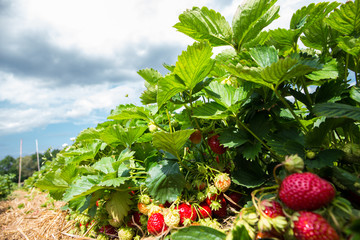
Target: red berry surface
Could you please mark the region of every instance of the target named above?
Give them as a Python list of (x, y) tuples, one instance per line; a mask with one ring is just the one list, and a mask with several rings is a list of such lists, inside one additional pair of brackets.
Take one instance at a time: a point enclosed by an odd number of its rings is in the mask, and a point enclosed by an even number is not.
[(200, 205), (199, 210), (200, 215), (199, 217), (203, 219), (204, 218), (211, 218), (212, 216), (212, 212), (210, 207), (206, 202), (202, 202)]
[(114, 227), (110, 225), (105, 225), (107, 226), (102, 226), (99, 230), (100, 234), (101, 233), (112, 235), (116, 235), (117, 233), (117, 229)]
[(190, 219), (190, 220), (194, 221), (198, 218), (197, 217), (196, 209), (189, 204), (185, 203), (181, 203), (177, 208), (179, 210), (180, 216), (180, 224), (182, 225), (186, 219)]
[(147, 229), (149, 233), (150, 234), (155, 235), (159, 235), (165, 231), (166, 231), (168, 227), (166, 225), (164, 221), (164, 216), (160, 213), (153, 213), (149, 218), (147, 224)]
[(228, 194), (228, 197), (234, 202), (232, 202), (228, 200), (228, 204), (230, 204), (230, 206), (237, 210), (240, 210), (240, 206), (235, 205), (234, 203), (238, 204), (242, 197), (242, 194), (235, 192), (230, 192), (232, 193)]
[(197, 130), (191, 134), (189, 138), (192, 143), (194, 144), (198, 144), (200, 143), (202, 138), (202, 134), (201, 134), (200, 130)]
[(222, 154), (226, 152), (226, 148), (222, 145), (221, 145), (219, 140), (218, 139), (219, 135), (214, 135), (210, 137), (209, 137), (207, 141), (209, 146), (214, 153), (218, 154)]
[(218, 194), (214, 194), (209, 197), (208, 197), (205, 199), (206, 203), (210, 206), (212, 202), (212, 201), (216, 201), (220, 202), (221, 199), (224, 198), (223, 193), (219, 194), (218, 196)]
[(339, 238), (338, 234), (334, 229), (321, 215), (311, 212), (301, 211), (297, 221), (294, 221), (294, 226), (293, 230), (294, 232), (294, 236), (299, 240), (338, 240)]
[(282, 207), (279, 202), (271, 200), (263, 200), (261, 203), (262, 208), (263, 206), (263, 213), (268, 216), (268, 217), (273, 218), (280, 216), (285, 216), (284, 212), (283, 211)]
[(331, 202), (335, 196), (336, 192), (333, 186), (328, 182), (315, 174), (308, 172), (304, 173), (295, 173), (288, 176), (283, 180), (280, 186), (279, 192), (279, 196), (280, 200), (284, 203), (290, 208), (294, 210), (314, 210), (324, 206)]

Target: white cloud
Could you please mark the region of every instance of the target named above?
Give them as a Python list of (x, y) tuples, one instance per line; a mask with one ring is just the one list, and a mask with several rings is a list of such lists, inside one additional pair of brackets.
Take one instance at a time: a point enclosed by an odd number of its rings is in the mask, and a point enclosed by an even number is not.
[(106, 112), (108, 113), (119, 104), (136, 103), (140, 104), (139, 99), (140, 94), (143, 90), (143, 83), (140, 82), (125, 84), (121, 86), (112, 86), (107, 83), (87, 86), (71, 85), (59, 88), (49, 88), (40, 81), (32, 79), (18, 79), (12, 75), (0, 72), (0, 101), (8, 102), (12, 108), (6, 107), (0, 108), (0, 135), (16, 132), (28, 131), (36, 127), (45, 126), (49, 124), (67, 121), (86, 123), (91, 124), (103, 117), (96, 115), (97, 111)]

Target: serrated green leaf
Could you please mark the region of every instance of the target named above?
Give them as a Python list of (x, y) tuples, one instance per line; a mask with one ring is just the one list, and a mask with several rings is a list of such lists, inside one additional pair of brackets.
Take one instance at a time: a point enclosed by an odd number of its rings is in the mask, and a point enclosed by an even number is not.
[(225, 129), (222, 133), (219, 138), (220, 143), (225, 147), (234, 148), (240, 146), (249, 141), (248, 137), (246, 132), (239, 129), (233, 128), (229, 128), (231, 129)]
[(188, 46), (187, 50), (183, 52), (178, 58), (174, 71), (174, 73), (180, 77), (183, 81), (188, 90), (191, 90), (209, 74), (212, 69), (214, 62), (215, 61), (211, 58), (213, 54), (212, 51), (212, 47), (208, 43), (204, 42), (199, 43), (195, 42), (192, 46)]
[(207, 40), (212, 46), (216, 46), (231, 45), (232, 37), (232, 31), (230, 25), (222, 15), (214, 10), (210, 10), (205, 7), (200, 8), (193, 8), (192, 10), (188, 10), (183, 13), (179, 17), (180, 22), (174, 25), (177, 30), (189, 36), (198, 41), (202, 41)]
[(272, 46), (262, 46), (258, 47), (250, 49), (250, 54), (251, 56), (254, 60), (260, 67), (264, 68), (278, 61), (278, 50), (277, 50)]
[(222, 84), (218, 82), (214, 81), (215, 82), (211, 82), (207, 88), (205, 88), (205, 91), (209, 97), (210, 97), (218, 103), (222, 105), (227, 108), (229, 108), (240, 101), (243, 101), (247, 99), (249, 92), (245, 91), (243, 87), (237, 88), (235, 88), (231, 86), (226, 84)]
[(100, 139), (100, 134), (98, 130), (94, 128), (89, 128), (80, 132), (76, 139), (77, 142), (84, 141), (88, 141), (96, 139)]
[(311, 60), (299, 59), (290, 57), (286, 57), (288, 58), (281, 59), (277, 62), (267, 67), (261, 72), (261, 76), (266, 82), (277, 85), (281, 84), (282, 82), (290, 79), (296, 77), (302, 76), (310, 73), (313, 71), (321, 69), (322, 67), (317, 61)]
[(270, 88), (274, 87), (269, 83), (263, 80), (261, 74), (262, 68), (252, 67), (247, 67), (239, 64), (235, 66), (233, 65), (223, 65), (223, 66), (227, 71), (241, 79), (252, 82), (260, 84)]
[(279, 29), (270, 30), (269, 33), (270, 36), (268, 41), (266, 43), (267, 45), (271, 45), (275, 46), (275, 48), (280, 50), (282, 56), (283, 55), (288, 55), (287, 53), (293, 50), (294, 46), (296, 46), (297, 38), (299, 35), (300, 30), (289, 29), (277, 28)]
[(155, 148), (164, 150), (176, 156), (183, 150), (183, 147), (186, 142), (189, 138), (191, 134), (195, 131), (194, 129), (191, 129), (187, 130), (181, 130), (170, 133), (168, 132), (158, 132), (154, 133), (153, 138), (153, 144)]
[(232, 174), (232, 180), (235, 184), (243, 186), (248, 188), (252, 188), (257, 187), (263, 184), (266, 180), (266, 176), (261, 167), (258, 163), (257, 161), (248, 161), (242, 158), (236, 158), (238, 159), (234, 159), (234, 160), (236, 167)]
[(344, 37), (340, 37), (337, 39), (338, 43), (338, 47), (342, 48), (341, 49), (357, 58), (360, 58), (360, 39), (358, 38), (347, 36), (342, 36)]
[(278, 18), (279, 7), (274, 5), (276, 2), (276, 0), (247, 0), (237, 8), (237, 10), (233, 18), (232, 25), (234, 36), (234, 40), (237, 46), (237, 49), (240, 50), (243, 44), (248, 42), (256, 38), (259, 33), (274, 20)]
[(131, 107), (118, 109), (118, 108), (112, 111), (110, 115), (106, 118), (108, 119), (119, 120), (138, 119), (148, 120), (150, 118), (151, 114), (150, 110), (147, 109), (143, 107), (133, 106)]
[(249, 160), (255, 160), (257, 156), (258, 156), (261, 151), (262, 144), (259, 142), (252, 143), (248, 142), (241, 146), (241, 150), (243, 157)]
[(177, 162), (168, 160), (164, 160), (155, 165), (152, 166), (148, 171), (149, 176), (146, 180), (146, 184), (148, 188), (150, 195), (154, 197), (154, 199), (160, 201), (160, 203), (164, 203), (167, 201), (172, 202), (176, 200), (181, 194), (185, 185), (185, 179), (180, 171), (179, 166)]
[(124, 128), (120, 125), (116, 124), (113, 125), (108, 127), (101, 133), (101, 139), (105, 142), (109, 144), (114, 144), (118, 143), (121, 144), (126, 147), (130, 146), (147, 130), (147, 126), (139, 127), (141, 126), (135, 127)]
[(307, 167), (312, 168), (321, 168), (325, 167), (330, 166), (330, 167), (334, 165), (334, 163), (342, 157), (344, 153), (343, 151), (335, 149), (325, 149), (327, 150), (320, 151), (317, 155), (315, 159), (309, 160), (305, 160), (305, 163)]
[(116, 192), (112, 193), (110, 197), (110, 200), (106, 202), (105, 207), (107, 211), (112, 218), (113, 219), (119, 222), (122, 222), (125, 216), (127, 216), (131, 208), (130, 207), (132, 201), (130, 198), (131, 196), (126, 191), (122, 192)]
[[(105, 176), (101, 183), (98, 184), (98, 186), (109, 187), (119, 187), (126, 182), (126, 181), (130, 179), (127, 177), (114, 177), (114, 178), (111, 176), (107, 177)], [(116, 173), (112, 173), (111, 175), (116, 175)], [(110, 179), (107, 179), (108, 178)]]
[(61, 154), (65, 157), (68, 157), (66, 163), (69, 164), (76, 164), (82, 161), (90, 160), (94, 158), (99, 151), (103, 143), (102, 141), (98, 140), (94, 140), (89, 142), (85, 142), (84, 146), (70, 151), (64, 152)]
[(158, 71), (151, 68), (148, 68), (140, 70), (137, 73), (148, 83), (151, 85), (154, 85), (163, 77), (161, 73)]
[(350, 96), (351, 98), (359, 103), (360, 103), (360, 89), (359, 87), (353, 86), (350, 90)]
[(222, 119), (228, 117), (228, 115), (229, 114), (225, 113), (226, 109), (224, 106), (216, 102), (211, 102), (209, 103), (205, 103), (193, 109), (193, 113), (192, 117), (198, 118), (209, 119)]
[(341, 184), (350, 190), (355, 192), (359, 191), (360, 181), (359, 177), (358, 177), (352, 173), (338, 167), (332, 167), (332, 176), (338, 180)]
[(50, 195), (55, 199), (57, 200), (61, 200), (63, 195), (68, 188), (69, 188), (69, 184), (63, 179), (60, 176), (60, 170), (55, 171), (57, 172), (49, 172), (42, 178), (38, 180), (35, 184), (36, 187), (40, 189), (49, 191)]
[(317, 4), (312, 3), (307, 6), (305, 6), (294, 13), (291, 19), (290, 26), (291, 29), (303, 29), (313, 27), (313, 24), (318, 22), (324, 19), (325, 15), (326, 16), (337, 7), (341, 4), (340, 3), (334, 2), (321, 2)]
[(360, 121), (360, 108), (352, 106), (346, 104), (336, 103), (319, 103), (321, 104), (316, 104), (313, 109), (314, 113), (318, 116), (323, 116), (335, 118), (340, 118), (344, 117), (345, 118), (349, 118), (358, 121)]
[(305, 76), (308, 78), (312, 80), (316, 81), (324, 79), (335, 79), (337, 78), (339, 74), (337, 68), (337, 63), (336, 59), (331, 59), (331, 61), (329, 61), (326, 63), (325, 64), (321, 70), (315, 71)]
[(176, 232), (171, 235), (171, 239), (174, 240), (221, 240), (225, 240), (226, 236), (223, 232), (220, 231), (210, 227), (202, 226), (191, 226), (184, 228), (180, 229)]
[(69, 201), (92, 193), (102, 188), (96, 185), (100, 183), (100, 176), (94, 175), (89, 175), (87, 176), (82, 176), (67, 189), (63, 197), (63, 201)]
[(345, 35), (354, 35), (358, 36), (360, 32), (360, 1), (358, 0), (354, 0), (356, 1), (348, 1), (340, 6), (340, 9), (335, 9), (325, 21), (333, 28)]
[(97, 162), (92, 165), (93, 168), (106, 174), (116, 171), (115, 170), (112, 165), (115, 161), (115, 159), (111, 157), (103, 157)]
[(79, 172), (77, 165), (73, 164), (68, 164), (61, 169), (60, 178), (64, 180), (69, 184), (73, 183), (72, 182), (77, 176)]
[(157, 100), (159, 110), (161, 106), (174, 96), (179, 93), (186, 90), (186, 87), (183, 82), (181, 82), (179, 78), (175, 75), (174, 74), (170, 74), (165, 77), (159, 81), (158, 85)]

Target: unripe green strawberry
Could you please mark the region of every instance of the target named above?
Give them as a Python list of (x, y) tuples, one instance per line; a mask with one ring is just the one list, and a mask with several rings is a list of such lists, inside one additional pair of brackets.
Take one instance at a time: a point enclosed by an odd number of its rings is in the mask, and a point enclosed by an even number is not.
[(221, 144), (219, 140), (218, 139), (219, 135), (214, 135), (210, 137), (209, 137), (207, 141), (209, 146), (213, 152), (220, 155), (220, 154), (224, 154), (226, 152), (226, 148), (222, 145)]
[(116, 228), (120, 227), (121, 226), (121, 222), (117, 221), (119, 220), (113, 219), (109, 219), (108, 221), (110, 225)]
[(294, 228), (293, 226), (294, 236), (299, 240), (339, 240), (339, 237), (337, 233), (334, 229), (321, 215), (311, 212), (301, 211), (303, 212), (299, 212), (300, 215), (296, 221), (294, 221)]
[(149, 218), (147, 224), (147, 229), (150, 235), (159, 235), (161, 234), (168, 229), (168, 228), (165, 223), (163, 215), (160, 213), (153, 213)]
[(118, 234), (119, 240), (132, 240), (135, 234), (133, 229), (129, 227), (125, 227), (118, 229)]
[(304, 173), (295, 173), (288, 176), (283, 180), (280, 186), (279, 192), (279, 196), (280, 200), (284, 203), (290, 208), (294, 210), (315, 210), (326, 205), (332, 201), (336, 194), (334, 187), (328, 182), (315, 174), (308, 172)]
[(177, 227), (180, 223), (180, 214), (178, 210), (174, 209), (167, 209), (169, 210), (165, 212), (164, 217), (165, 224), (170, 227)]
[(141, 194), (143, 195), (140, 195), (139, 200), (139, 202), (143, 203), (147, 205), (151, 203), (151, 199), (149, 195), (145, 194)]
[(214, 184), (217, 189), (221, 192), (225, 192), (229, 189), (231, 184), (231, 180), (228, 174), (226, 173), (219, 173), (221, 174), (217, 174), (214, 179)]
[(97, 237), (96, 239), (99, 240), (109, 240), (109, 238), (106, 234), (100, 233)]

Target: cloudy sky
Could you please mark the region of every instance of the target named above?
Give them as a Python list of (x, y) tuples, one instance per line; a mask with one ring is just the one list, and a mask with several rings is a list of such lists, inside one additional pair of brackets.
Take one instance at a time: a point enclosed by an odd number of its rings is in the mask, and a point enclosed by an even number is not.
[[(171, 27), (178, 22), (178, 15), (188, 8), (206, 6), (220, 12), (230, 22), (235, 11), (241, 0), (123, 0), (0, 0), (0, 161), (8, 154), (18, 158), (20, 139), (23, 139), (23, 155), (35, 153), (35, 139), (39, 140), (39, 151), (44, 151), (50, 147), (61, 148), (64, 143), (71, 144), (70, 137), (76, 137), (80, 131), (104, 121), (111, 110), (120, 104), (132, 103), (140, 105), (139, 96), (144, 89), (142, 78), (135, 73), (140, 69), (153, 68), (165, 73), (162, 63), (175, 64), (178, 55), (193, 41)], [(288, 27), (290, 17), (295, 10), (314, 1), (298, 0), (279, 0), (281, 18), (275, 21), (271, 28)]]

